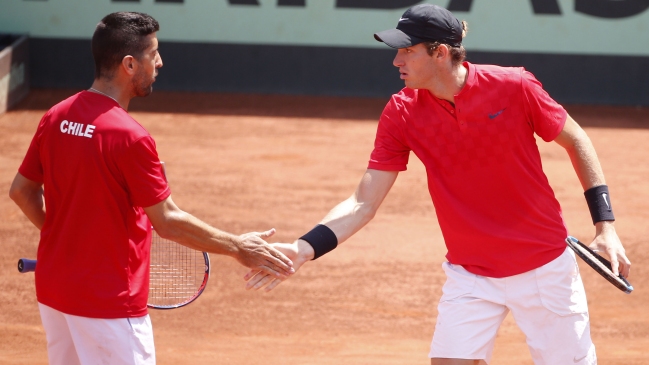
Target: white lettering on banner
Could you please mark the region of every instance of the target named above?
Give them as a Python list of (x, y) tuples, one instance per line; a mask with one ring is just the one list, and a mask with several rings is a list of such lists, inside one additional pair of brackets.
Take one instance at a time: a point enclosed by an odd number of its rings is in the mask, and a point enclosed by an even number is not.
[(65, 134), (69, 134), (77, 136), (80, 136), (88, 138), (92, 138), (96, 126), (92, 125), (87, 125), (80, 123), (70, 122), (66, 120), (63, 120), (60, 125), (60, 131)]

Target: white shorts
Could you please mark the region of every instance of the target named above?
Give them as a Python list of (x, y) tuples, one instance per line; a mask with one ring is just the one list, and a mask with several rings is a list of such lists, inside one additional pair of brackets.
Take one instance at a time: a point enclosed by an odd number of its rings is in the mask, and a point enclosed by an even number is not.
[(148, 315), (136, 318), (101, 319), (76, 316), (63, 313), (48, 306), (39, 303), (39, 308), (43, 325), (46, 333), (49, 363), (51, 365), (88, 365), (93, 364), (138, 365), (155, 365), (156, 361), (151, 321)]
[(535, 365), (573, 364), (582, 365), (593, 365), (597, 363), (595, 349), (590, 337), (590, 328), (586, 297), (573, 250), (566, 248), (565, 252), (556, 259), (541, 267), (521, 274), (503, 278), (484, 277), (470, 273), (461, 266), (448, 263), (442, 265), (447, 277), (438, 308), (438, 315), (429, 358), (481, 359), (489, 363), (498, 329), (510, 309), (516, 323), (525, 335)]

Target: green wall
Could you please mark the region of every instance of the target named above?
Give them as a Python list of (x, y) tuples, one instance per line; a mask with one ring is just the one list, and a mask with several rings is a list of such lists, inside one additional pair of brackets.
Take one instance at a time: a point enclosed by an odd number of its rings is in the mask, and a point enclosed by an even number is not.
[[(383, 47), (371, 37), (374, 32), (394, 27), (407, 6), (395, 9), (370, 9), (371, 1), (357, 1), (363, 8), (340, 7), (355, 1), (319, 0), (305, 0), (303, 6), (284, 6), (281, 0), (236, 1), (220, 0), (186, 0), (182, 3), (155, 2), (151, 0), (136, 2), (117, 2), (108, 0), (0, 0), (0, 32), (29, 33), (31, 37), (54, 38), (90, 38), (96, 23), (107, 13), (125, 10), (149, 13), (161, 22), (160, 40), (183, 42), (208, 42), (246, 44), (336, 46), (359, 47)], [(456, 16), (469, 22), (470, 32), (464, 43), (469, 50), (486, 51), (649, 56), (649, 11), (644, 10), (649, 4), (646, 0), (478, 0), (464, 1), (425, 1), (445, 7), (463, 8), (470, 11), (455, 11)], [(609, 17), (616, 11), (638, 14), (617, 18), (606, 18), (588, 15), (575, 9), (579, 3), (599, 5), (600, 12)], [(393, 4), (413, 4), (418, 2), (393, 0)], [(375, 4), (385, 4), (387, 1), (374, 0)], [(259, 5), (238, 5), (233, 3), (247, 3)], [(612, 10), (606, 10), (607, 3)]]

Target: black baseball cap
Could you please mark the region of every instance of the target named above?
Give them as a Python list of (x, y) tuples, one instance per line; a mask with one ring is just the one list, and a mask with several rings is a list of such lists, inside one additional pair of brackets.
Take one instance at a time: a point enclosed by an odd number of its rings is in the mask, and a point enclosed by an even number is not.
[(420, 4), (410, 8), (402, 15), (396, 28), (387, 30), (374, 34), (375, 39), (393, 48), (403, 48), (410, 47), (423, 42), (429, 41), (433, 42), (437, 41), (455, 47), (461, 46), (463, 29), (461, 22), (449, 11), (436, 5), (430, 4)]

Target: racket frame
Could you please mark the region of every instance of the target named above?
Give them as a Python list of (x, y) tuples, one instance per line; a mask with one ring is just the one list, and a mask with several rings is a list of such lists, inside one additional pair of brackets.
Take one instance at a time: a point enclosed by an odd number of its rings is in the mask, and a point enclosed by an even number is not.
[[(146, 306), (153, 309), (165, 310), (179, 308), (187, 305), (191, 303), (197, 299), (203, 292), (207, 284), (209, 278), (211, 266), (209, 256), (207, 252), (201, 252), (203, 257), (205, 268), (203, 279), (201, 284), (193, 295), (185, 300), (178, 303), (172, 304), (151, 304), (151, 287), (149, 290), (149, 300)], [(160, 240), (164, 240), (187, 249), (192, 251), (192, 249), (178, 243), (161, 237), (155, 233), (155, 231), (152, 227), (152, 246), (154, 243), (154, 238), (156, 237)], [(153, 252), (153, 248), (151, 248), (151, 252)], [(152, 266), (150, 262), (150, 270)], [(150, 279), (150, 287), (152, 281)]]
[(614, 275), (612, 271), (612, 267), (610, 262), (576, 238), (571, 236), (568, 236), (565, 241), (570, 248), (583, 260), (592, 268), (608, 281), (626, 294), (630, 294), (634, 289), (632, 285), (621, 275)]

